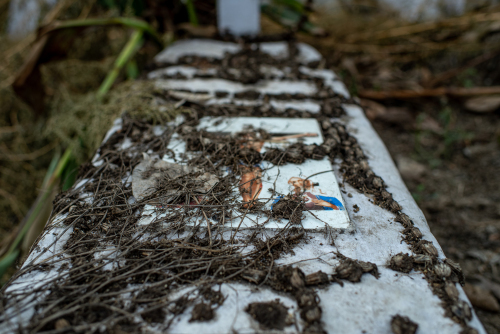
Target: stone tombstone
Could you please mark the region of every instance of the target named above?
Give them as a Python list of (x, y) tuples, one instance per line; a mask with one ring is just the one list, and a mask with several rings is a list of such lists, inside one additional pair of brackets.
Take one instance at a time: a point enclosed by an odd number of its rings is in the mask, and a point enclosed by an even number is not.
[(459, 265), (445, 256), (423, 215), (404, 184), (388, 152), (358, 104), (335, 73), (324, 67), (324, 60), (316, 50), (306, 44), (282, 42), (243, 44), (205, 40), (178, 41), (155, 57), (157, 68), (147, 76), (154, 85), (155, 102), (163, 112), (179, 110), (177, 118), (163, 124), (144, 124), (125, 115), (114, 123), (92, 161), (82, 169), (77, 184), (58, 199), (45, 231), (12, 281), (3, 290), (0, 317), (0, 334), (21, 330), (62, 332), (67, 329), (84, 332), (101, 331), (196, 333), (266, 332), (301, 333), (485, 333), (462, 288), (463, 276)]

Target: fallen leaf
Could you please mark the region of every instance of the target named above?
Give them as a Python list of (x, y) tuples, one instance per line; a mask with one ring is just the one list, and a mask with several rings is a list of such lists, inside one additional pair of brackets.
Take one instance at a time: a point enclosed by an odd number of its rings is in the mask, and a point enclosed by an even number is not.
[(205, 26), (193, 26), (192, 24), (185, 22), (187, 23), (182, 23), (178, 25), (178, 29), (180, 30), (184, 30), (185, 31), (192, 36), (208, 38), (212, 38), (216, 35), (217, 31), (216, 27), (211, 25)]
[(482, 156), (494, 156), (495, 152), (498, 152), (498, 147), (496, 143), (494, 142), (489, 142), (491, 143), (483, 144), (477, 144), (469, 146), (463, 149), (463, 152), (465, 156), (472, 159), (472, 158), (476, 158)]
[(475, 279), (479, 279), (481, 282), (481, 286), (485, 289), (489, 290), (497, 299), (500, 299), (500, 284), (494, 282), (480, 275), (478, 275), (474, 276)]
[(412, 114), (409, 109), (400, 107), (391, 107), (386, 109), (386, 113), (380, 116), (379, 119), (380, 120), (390, 124), (399, 125), (405, 128), (409, 128), (413, 127), (414, 119)]
[(492, 112), (500, 108), (500, 96), (479, 96), (481, 97), (472, 98), (466, 101), (465, 106), (468, 110), (479, 113), (485, 113)]
[(412, 159), (407, 157), (400, 156), (396, 158), (396, 163), (400, 172), (401, 176), (406, 180), (412, 180), (416, 181), (420, 179), (427, 171), (427, 167), (424, 165)]
[(500, 312), (500, 306), (495, 298), (490, 291), (478, 286), (466, 283), (464, 287), (464, 290), (473, 306), (481, 309), (493, 312)]
[(371, 120), (374, 120), (386, 113), (386, 107), (383, 105), (379, 103), (372, 100), (364, 99), (360, 99), (360, 103), (363, 108), (364, 108), (367, 118)]
[(424, 130), (433, 132), (437, 134), (439, 134), (443, 133), (443, 130), (441, 126), (435, 119), (431, 117), (426, 115), (426, 117), (420, 122), (419, 127), (420, 130)]
[(37, 40), (34, 43), (23, 65), (17, 74), (12, 86), (16, 94), (28, 104), (38, 116), (44, 112), (44, 100), (46, 95), (45, 88), (43, 84), (39, 65), (52, 61), (62, 59), (65, 57), (77, 35), (83, 28), (75, 28), (56, 31), (59, 22), (55, 22), (46, 26), (39, 28)]
[(372, 100), (366, 99), (360, 99), (360, 103), (363, 108), (368, 119), (372, 120), (377, 120), (396, 125), (400, 125), (406, 128), (413, 126), (414, 122), (413, 116), (409, 109), (400, 107), (387, 107), (379, 103)]

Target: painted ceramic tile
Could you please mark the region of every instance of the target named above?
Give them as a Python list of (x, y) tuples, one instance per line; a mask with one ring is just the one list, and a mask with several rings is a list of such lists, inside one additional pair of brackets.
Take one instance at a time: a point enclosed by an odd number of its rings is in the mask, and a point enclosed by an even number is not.
[[(226, 227), (253, 228), (259, 227), (272, 228), (284, 228), (289, 222), (285, 219), (270, 219), (265, 215), (257, 213), (250, 213), (246, 210), (252, 201), (258, 201), (264, 210), (273, 210), (273, 206), (282, 198), (286, 196), (299, 196), (303, 199), (306, 209), (303, 213), (302, 225), (307, 229), (321, 229), (327, 226), (338, 229), (345, 229), (349, 227), (349, 219), (340, 190), (329, 160), (325, 157), (321, 160), (315, 160), (307, 159), (301, 164), (288, 163), (284, 165), (278, 166), (266, 161), (251, 165), (246, 165), (242, 162), (242, 174), (234, 188), (234, 194), (242, 203), (240, 210), (235, 210), (231, 219), (226, 222)], [(267, 118), (239, 117), (235, 118), (207, 117), (200, 120), (198, 128), (210, 132), (230, 135), (243, 132), (247, 133), (248, 141), (245, 145), (263, 153), (270, 149), (275, 148), (285, 149), (289, 145), (299, 142), (308, 145), (322, 145), (323, 139), (319, 124), (315, 119)], [(170, 163), (182, 163), (192, 155), (185, 152), (186, 145), (180, 138), (172, 138), (169, 147), (173, 153), (163, 159)], [(164, 213), (156, 213), (156, 206), (147, 206), (141, 224), (147, 224), (155, 218), (160, 218)], [(264, 130), (269, 135), (266, 140), (260, 139), (257, 130)], [(231, 169), (227, 168), (225, 173), (233, 173)]]

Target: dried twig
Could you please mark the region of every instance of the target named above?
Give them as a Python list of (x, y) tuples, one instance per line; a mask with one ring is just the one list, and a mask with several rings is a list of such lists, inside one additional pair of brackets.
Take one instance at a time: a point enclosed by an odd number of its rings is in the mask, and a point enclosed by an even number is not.
[(483, 95), (489, 95), (500, 94), (500, 86), (493, 86), (489, 87), (474, 87), (470, 88), (450, 87), (443, 87), (431, 89), (413, 90), (380, 91), (368, 90), (363, 90), (358, 93), (360, 97), (374, 100), (395, 99), (408, 99), (426, 97), (436, 97), (448, 95), (458, 97), (467, 97)]
[(500, 50), (495, 50), (497, 51), (492, 51), (481, 55), (471, 60), (464, 65), (460, 67), (451, 69), (445, 72), (439, 74), (429, 81), (422, 84), (424, 88), (432, 88), (441, 83), (453, 78), (464, 71), (468, 69), (476, 66), (493, 58), (499, 54)]
[(440, 21), (432, 21), (393, 28), (386, 30), (372, 32), (372, 31), (354, 34), (352, 34), (347, 37), (347, 41), (354, 42), (365, 40), (378, 40), (397, 37), (405, 36), (413, 34), (420, 33), (446, 27), (467, 26), (475, 23), (495, 21), (500, 20), (500, 12), (495, 12), (493, 13), (481, 13), (469, 15), (465, 15), (460, 17), (447, 19)]

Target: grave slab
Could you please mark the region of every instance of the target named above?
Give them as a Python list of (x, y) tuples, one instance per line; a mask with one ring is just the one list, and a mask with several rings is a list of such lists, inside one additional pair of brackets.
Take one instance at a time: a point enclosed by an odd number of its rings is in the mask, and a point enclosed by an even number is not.
[[(68, 326), (78, 332), (102, 332), (111, 331), (193, 333), (315, 332), (320, 333), (402, 333), (401, 323), (418, 325), (417, 333), (485, 333), (460, 284), (463, 279), (458, 265), (446, 258), (423, 215), (402, 180), (388, 152), (357, 103), (332, 71), (321, 67), (321, 55), (309, 46), (299, 43), (293, 51), (288, 43), (240, 45), (228, 42), (193, 40), (178, 42), (157, 56), (158, 69), (148, 74), (163, 99), (192, 111), (168, 123), (139, 128), (125, 116), (115, 122), (98, 152), (73, 189), (61, 197), (44, 232), (13, 280), (3, 289), (0, 333), (8, 333), (21, 328), (55, 333)], [(231, 57), (245, 56), (275, 71), (261, 73), (250, 84), (240, 68), (231, 68)], [(134, 182), (150, 181), (143, 198), (133, 196)], [(208, 94), (207, 99), (189, 100), (174, 93)], [(251, 91), (246, 97), (236, 94)]]

